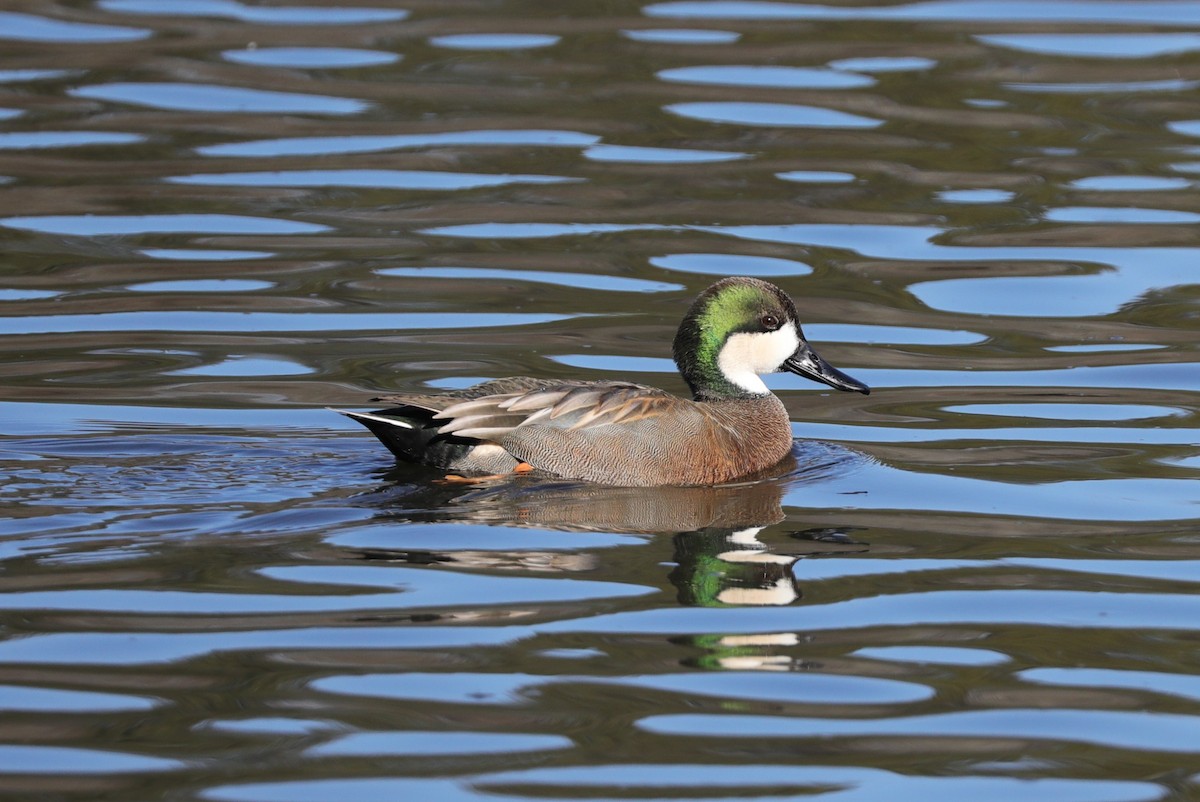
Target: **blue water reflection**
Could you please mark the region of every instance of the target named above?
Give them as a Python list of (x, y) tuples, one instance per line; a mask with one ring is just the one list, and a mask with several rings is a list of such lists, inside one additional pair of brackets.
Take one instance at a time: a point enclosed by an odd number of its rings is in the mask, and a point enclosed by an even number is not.
[(1163, 798), (1164, 787), (1149, 782), (1070, 779), (1021, 778), (986, 776), (920, 776), (859, 767), (757, 765), (744, 762), (725, 765), (710, 761), (703, 765), (630, 763), (527, 769), (473, 777), (469, 788), (462, 780), (391, 778), (313, 780), (220, 786), (201, 795), (216, 802), (326, 802), (330, 799), (354, 799), (363, 802), (392, 802), (398, 799), (435, 799), (439, 802), (478, 802), (481, 796), (494, 797), (511, 787), (513, 795), (539, 785), (539, 799), (605, 799), (626, 798), (631, 789), (642, 798), (658, 789), (671, 790), (681, 787), (691, 792), (686, 799), (707, 802), (730, 799), (730, 791), (747, 791), (740, 796), (777, 800), (776, 789), (782, 789), (789, 799), (832, 800), (836, 802), (876, 802), (880, 799), (972, 799), (990, 802), (1018, 797), (1034, 802), (1149, 802)]
[(574, 744), (571, 740), (562, 736), (498, 732), (391, 731), (351, 733), (306, 750), (306, 755), (313, 757), (380, 756), (395, 758), (461, 755), (477, 755), (559, 750), (569, 748)]
[(98, 713), (128, 710), (149, 710), (163, 703), (159, 700), (138, 696), (92, 691), (85, 691), (10, 685), (0, 685), (0, 710), (6, 711), (71, 712), (91, 712)]
[[(974, 776), (926, 776), (853, 766), (795, 765), (733, 763), (726, 765), (709, 760), (701, 765), (693, 763), (673, 765), (636, 763), (537, 768), (487, 775), (474, 780), (482, 789), (493, 793), (532, 786), (546, 792), (559, 791), (557, 798), (599, 798), (595, 795), (607, 792), (606, 800), (633, 790), (642, 799), (653, 793), (683, 789), (690, 793), (684, 798), (706, 802), (734, 798), (809, 800), (816, 802), (875, 802), (879, 800), (962, 799), (996, 802), (1018, 798), (1032, 802), (1148, 802), (1162, 798), (1164, 787), (1150, 782)], [(265, 802), (282, 802), (283, 796), (249, 796), (244, 799)], [(303, 797), (285, 797), (300, 802)]]
[[(950, 475), (918, 474), (873, 464), (861, 467), (851, 475), (812, 485), (798, 485), (789, 489), (784, 501), (794, 506), (818, 510), (830, 494), (854, 494), (854, 507), (861, 509), (894, 510), (930, 509), (960, 512), (983, 509), (1002, 510), (1007, 514), (1049, 519), (1086, 520), (1187, 520), (1196, 516), (1196, 504), (1189, 494), (1193, 480), (1132, 478), (1073, 481), (1034, 485), (1018, 484), (998, 485), (993, 482)], [(1130, 504), (1131, 498), (1138, 498), (1138, 503)]]
[(90, 131), (39, 131), (35, 132), (12, 132), (0, 133), (0, 150), (31, 150), (75, 147), (121, 145), (140, 142), (146, 140), (143, 135), (129, 133)]
[(1035, 93), (1088, 94), (1147, 92), (1185, 92), (1200, 87), (1200, 81), (1175, 79), (1152, 81), (1125, 81), (1053, 83), (1008, 83), (1003, 86), (1013, 91)]
[[(1200, 120), (1187, 120), (1183, 121), (1175, 121), (1167, 123), (1167, 128), (1173, 132), (1195, 137), (1200, 136)], [(1196, 152), (1193, 149), (1189, 152)]]
[(275, 254), (265, 251), (201, 249), (154, 248), (140, 249), (141, 254), (150, 258), (171, 261), (237, 261), (269, 258)]
[[(1190, 631), (1200, 611), (1200, 598), (1190, 593), (1148, 593), (1015, 589), (917, 591), (858, 598), (837, 602), (780, 607), (706, 608), (665, 608), (614, 613), (541, 625), (538, 629), (543, 632), (649, 634), (661, 636), (702, 632), (737, 634), (758, 633), (843, 631), (876, 627), (1017, 625), (1080, 628), (1132, 633), (1144, 629)], [(788, 505), (817, 510), (824, 509), (833, 493), (842, 492), (842, 488), (824, 486), (823, 502), (804, 504), (802, 499), (788, 500)], [(5, 645), (0, 643), (0, 661), (4, 657)]]
[(286, 360), (236, 356), (218, 363), (164, 372), (164, 375), (205, 376), (227, 377), (240, 376), (260, 377), (308, 374), (314, 372), (313, 368)]
[(720, 65), (716, 66), (696, 66), (672, 68), (660, 71), (655, 75), (662, 80), (678, 82), (730, 86), (765, 87), (805, 89), (851, 89), (871, 86), (876, 83), (875, 78), (822, 68), (755, 65)]
[(912, 293), (931, 308), (965, 313), (1036, 317), (1052, 314), (1068, 317), (1078, 317), (1111, 314), (1123, 304), (1156, 286), (1170, 286), (1180, 278), (1178, 271), (1165, 268), (1152, 272), (1158, 275), (1119, 273), (1102, 273), (1088, 276), (1036, 277), (1008, 277), (948, 280), (918, 283), (910, 288)]
[(766, 20), (888, 20), (931, 21), (935, 20), (992, 21), (1025, 23), (1033, 21), (1093, 24), (1120, 23), (1174, 26), (1188, 26), (1200, 23), (1200, 10), (1195, 4), (1173, 0), (1108, 0), (1104, 2), (1050, 3), (1039, 0), (1009, 0), (1001, 4), (987, 0), (934, 0), (889, 6), (830, 6), (769, 0), (680, 0), (653, 4), (643, 7), (643, 13), (653, 17)]
[[(664, 231), (692, 229), (744, 240), (846, 249), (866, 257), (893, 260), (963, 262), (1011, 261), (1056, 262), (1066, 265), (1087, 264), (1117, 268), (1062, 276), (986, 277), (919, 282), (908, 288), (923, 302), (934, 308), (977, 314), (1019, 315), (1028, 317), (1101, 315), (1113, 312), (1123, 304), (1156, 288), (1194, 283), (1195, 252), (1188, 248), (1021, 246), (988, 247), (941, 244), (942, 228), (915, 226), (844, 224), (743, 225), (731, 226), (671, 226), (652, 224), (619, 224), (483, 223), (435, 227), (421, 232), (440, 236), (495, 239), (544, 238), (635, 231)], [(1141, 211), (1151, 211), (1150, 219), (1190, 222), (1200, 214), (1162, 210), (1117, 209), (1112, 216), (1125, 221), (1142, 218)], [(1057, 209), (1056, 218), (1077, 216), (1087, 220), (1110, 217), (1110, 210), (1096, 207), (1074, 207), (1086, 209), (1077, 214), (1070, 209)]]
[(1005, 404), (979, 404), (947, 406), (946, 411), (959, 413), (1074, 421), (1110, 421), (1133, 420), (1170, 416), (1179, 416), (1186, 413), (1178, 409), (1140, 405), (1070, 403), (1040, 404), (1034, 403), (1009, 403)]
[(610, 162), (677, 164), (704, 163), (733, 161), (747, 158), (750, 154), (737, 152), (651, 147), (608, 145), (594, 145), (583, 150), (583, 156), (591, 161)]
[(65, 435), (99, 431), (110, 432), (114, 429), (140, 425), (204, 428), (209, 427), (246, 427), (265, 429), (273, 426), (285, 429), (317, 430), (324, 424), (332, 428), (350, 429), (355, 425), (322, 409), (296, 408), (289, 410), (286, 422), (281, 420), (277, 409), (245, 409), (160, 407), (129, 405), (107, 405), (95, 403), (32, 403), (2, 402), (0, 408), (3, 418), (27, 435)]
[(648, 260), (651, 265), (669, 270), (715, 276), (739, 275), (765, 277), (780, 276), (800, 276), (810, 274), (812, 267), (802, 262), (789, 259), (739, 254), (705, 253), (676, 253), (652, 257)]
[(625, 30), (621, 32), (623, 36), (634, 41), (665, 44), (722, 44), (736, 42), (741, 36), (739, 32), (705, 29), (645, 29), (643, 30)]
[(1157, 694), (1166, 694), (1180, 697), (1193, 701), (1200, 701), (1200, 677), (1184, 674), (1176, 674), (1156, 671), (1061, 667), (1040, 667), (1021, 671), (1016, 675), (1024, 681), (1042, 684), (1082, 688), (1110, 688), (1141, 691)]
[(351, 115), (364, 111), (370, 104), (360, 100), (339, 97), (197, 83), (169, 82), (119, 82), (77, 88), (69, 91), (72, 96), (149, 107), (164, 110), (260, 114), (281, 113)]
[(1069, 185), (1072, 189), (1104, 191), (1158, 191), (1182, 189), (1193, 185), (1189, 179), (1153, 176), (1096, 176), (1086, 177), (1074, 180)]
[(116, 13), (147, 15), (163, 15), (179, 17), (213, 17), (231, 19), (249, 23), (279, 25), (355, 25), (405, 20), (409, 12), (398, 9), (345, 7), (271, 6), (247, 5), (229, 0), (173, 0), (169, 4), (158, 0), (99, 0), (97, 5), (104, 10)]
[(987, 649), (943, 646), (878, 646), (859, 649), (852, 653), (852, 656), (884, 661), (923, 664), (969, 666), (980, 666), (999, 665), (1009, 662), (1011, 658), (1003, 653)]
[(28, 775), (120, 775), (134, 773), (178, 771), (185, 767), (185, 762), (158, 757), (101, 749), (91, 749), (54, 746), (42, 746), (7, 744), (0, 744), (0, 773), (7, 775), (17, 774)]
[(542, 48), (555, 45), (560, 41), (560, 37), (555, 35), (539, 34), (504, 33), (498, 34), (490, 33), (484, 34), (457, 34), (432, 37), (430, 43), (438, 47), (467, 50), (518, 50)]
[(62, 78), (71, 75), (73, 71), (67, 70), (45, 69), (0, 69), (0, 83), (18, 83)]
[(813, 673), (731, 672), (723, 671), (616, 678), (581, 676), (560, 677), (519, 674), (490, 674), (462, 673), (441, 675), (421, 674), (371, 675), (364, 677), (329, 677), (315, 682), (313, 687), (326, 692), (371, 696), (392, 699), (437, 699), (441, 701), (475, 704), (509, 704), (527, 699), (532, 689), (552, 683), (584, 683), (659, 690), (664, 692), (735, 699), (817, 704), (901, 704), (924, 700), (932, 696), (931, 688), (908, 682), (867, 677), (825, 675)]
[(805, 325), (805, 331), (808, 337), (814, 341), (855, 342), (900, 345), (969, 345), (984, 342), (988, 337), (979, 333), (965, 330), (924, 328), (844, 323), (815, 323)]
[[(1188, 428), (1132, 426), (1128, 427), (1036, 426), (1024, 421), (1022, 426), (977, 428), (944, 428), (930, 429), (910, 428), (891, 430), (881, 427), (825, 423), (807, 421), (793, 424), (793, 432), (797, 437), (853, 443), (951, 443), (979, 439), (982, 434), (995, 443), (1104, 444), (1149, 444), (1182, 446), (1195, 445), (1196, 430)], [(991, 382), (976, 383), (955, 379), (964, 386), (1012, 386), (1025, 377), (1018, 373), (1016, 377), (997, 372)], [(880, 372), (856, 367), (852, 373), (866, 379), (872, 388), (884, 386)], [(783, 384), (789, 380), (771, 377), (767, 386)], [(1164, 389), (1183, 389), (1188, 385), (1182, 380)], [(803, 387), (796, 381), (793, 389), (813, 391), (811, 382)], [(947, 386), (930, 378), (926, 386), (943, 388)], [(1073, 386), (1060, 382), (1045, 382), (1048, 387)], [(1123, 389), (1125, 384), (1108, 385), (1110, 389)], [(1184, 490), (1186, 486), (1174, 485), (1176, 489)]]
[(1014, 192), (1006, 190), (979, 188), (975, 189), (945, 190), (937, 192), (935, 196), (937, 200), (948, 203), (967, 204), (987, 204), (1006, 203), (1012, 200), (1015, 196)]
[(596, 144), (601, 137), (575, 131), (514, 129), (510, 130), (477, 130), (412, 134), (301, 137), (228, 143), (199, 147), (196, 152), (203, 156), (256, 158), (262, 157), (347, 154), (451, 146), (508, 146), (585, 147)]
[[(605, 681), (616, 685), (651, 689), (697, 697), (717, 697), (726, 699), (755, 700), (769, 703), (826, 704), (835, 705), (904, 704), (930, 699), (934, 694), (930, 687), (906, 681), (860, 676), (843, 676), (813, 672), (722, 671), (678, 674), (634, 676)], [(572, 681), (599, 681), (576, 677)]]
[(328, 227), (318, 224), (289, 220), (226, 214), (158, 214), (136, 215), (89, 215), (54, 215), (0, 218), (0, 226), (16, 229), (43, 233), (82, 236), (120, 236), (165, 233), (230, 234), (307, 234), (328, 231)]
[(229, 720), (212, 720), (204, 723), (203, 728), (224, 732), (278, 735), (304, 735), (326, 731), (338, 728), (331, 722), (318, 720), (286, 717), (263, 717)]
[(325, 539), (332, 546), (348, 549), (395, 549), (455, 551), (492, 551), (517, 552), (529, 550), (546, 551), (564, 551), (591, 550), (633, 545), (643, 541), (640, 536), (606, 532), (570, 532), (526, 526), (505, 528), (501, 537), (495, 527), (486, 525), (410, 523), (401, 530), (390, 524), (362, 525)]
[(37, 300), (54, 297), (61, 293), (51, 291), (9, 288), (0, 288), (0, 301), (7, 302), (30, 300)]
[(563, 236), (620, 233), (631, 231), (665, 231), (678, 230), (685, 227), (649, 223), (639, 224), (599, 223), (478, 223), (435, 227), (419, 230), (419, 233), (459, 238), (502, 239), (542, 238)]
[(786, 181), (801, 183), (849, 183), (855, 181), (856, 177), (853, 173), (833, 171), (796, 170), (792, 171), (776, 173), (776, 177)]
[[(950, 262), (1025, 261), (1109, 265), (1117, 270), (1065, 276), (993, 277), (922, 282), (908, 288), (931, 307), (970, 313), (1033, 316), (1076, 316), (1106, 314), (1153, 288), (1193, 283), (1195, 252), (1188, 248), (981, 246), (944, 245), (936, 241), (942, 230), (925, 227), (803, 224), (799, 225), (708, 227), (704, 229), (744, 239), (850, 249), (867, 257), (901, 260), (942, 260)], [(1180, 213), (1190, 221), (1194, 214)]]
[(504, 326), (527, 326), (567, 319), (566, 315), (519, 313), (274, 313), (261, 312), (251, 315), (239, 312), (195, 311), (160, 312), (88, 313), (72, 315), (49, 315), (34, 317), (0, 317), (0, 333), (17, 334), (117, 331), (226, 332), (378, 331), (477, 328)]
[(882, 125), (884, 121), (832, 109), (796, 104), (756, 102), (691, 102), (666, 105), (663, 110), (680, 116), (715, 123), (773, 127), (854, 128), (874, 128)]
[(1072, 353), (1095, 353), (1150, 350), (1162, 349), (1164, 345), (1109, 342), (1082, 344), (1049, 346), (1044, 349), (1051, 352)]
[(57, 43), (113, 43), (137, 41), (152, 36), (151, 30), (119, 26), (67, 21), (8, 11), (0, 11), (0, 40)]
[(667, 375), (676, 372), (675, 364), (670, 358), (662, 357), (621, 356), (597, 354), (563, 354), (552, 357), (554, 362), (578, 368), (619, 373), (654, 373)]
[(468, 648), (506, 644), (531, 635), (531, 630), (519, 627), (471, 627), (456, 626), (411, 628), (379, 627), (346, 628), (340, 627), (305, 627), (282, 630), (261, 629), (242, 631), (169, 633), (126, 632), (45, 634), (0, 643), (0, 664), (36, 663), (50, 665), (148, 665), (183, 661), (217, 653), (268, 650), (423, 649)]
[(1047, 570), (1075, 572), (1109, 576), (1133, 577), (1174, 582), (1200, 583), (1200, 563), (1193, 560), (1177, 560), (1165, 559), (1147, 560), (1123, 559), (1069, 560), (1056, 558), (1012, 557), (1005, 560), (1007, 564), (1027, 566)]
[(1056, 222), (1087, 223), (1169, 224), (1194, 224), (1200, 222), (1200, 213), (1163, 209), (1154, 209), (1131, 207), (1084, 207), (1062, 207), (1047, 210), (1044, 215), (1046, 220)]
[(1074, 57), (1121, 59), (1133, 59), (1148, 58), (1185, 53), (1200, 50), (1200, 33), (1114, 33), (1092, 34), (1070, 33), (1025, 33), (1021, 34), (1000, 34), (978, 35), (974, 38), (987, 44), (1033, 53)]
[(461, 787), (457, 780), (440, 778), (431, 779), (357, 777), (348, 779), (313, 779), (297, 781), (266, 782), (217, 786), (205, 789), (198, 798), (215, 802), (328, 802), (332, 800), (354, 799), (358, 802), (395, 802), (399, 800), (436, 800), (440, 802), (479, 802), (479, 794), (473, 790)]
[(528, 701), (529, 692), (546, 683), (554, 682), (556, 678), (517, 673), (494, 673), (448, 672), (440, 673), (407, 672), (394, 674), (369, 674), (353, 676), (331, 676), (318, 679), (311, 684), (314, 689), (325, 693), (372, 697), (382, 699), (401, 699), (469, 704), (510, 705)]
[[(656, 589), (621, 583), (577, 579), (567, 582), (557, 579), (537, 579), (524, 576), (490, 576), (452, 571), (435, 571), (394, 565), (380, 566), (361, 565), (343, 566), (298, 565), (262, 569), (261, 575), (277, 581), (330, 586), (338, 585), (363, 588), (404, 588), (395, 603), (397, 607), (509, 604), (524, 604), (606, 598), (614, 599), (655, 593)], [(308, 601), (319, 603), (321, 596), (303, 597), (280, 595), (276, 601), (285, 605), (293, 602), (306, 605)], [(357, 607), (353, 600), (366, 601), (370, 596), (356, 595), (333, 601), (334, 607), (345, 602)], [(239, 598), (254, 604), (246, 595)], [(245, 603), (233, 600), (235, 607)], [(325, 597), (328, 602), (337, 597)]]
[(986, 561), (911, 558), (903, 559), (876, 559), (858, 556), (850, 558), (828, 557), (818, 560), (799, 560), (792, 568), (798, 580), (806, 584), (856, 577), (884, 577), (943, 571), (951, 572), (966, 569), (982, 570), (990, 567)]
[(509, 270), (461, 267), (398, 267), (377, 270), (380, 275), (407, 277), (415, 279), (430, 278), (512, 281), (543, 283), (593, 290), (620, 292), (667, 292), (683, 289), (680, 284), (600, 274), (555, 272), (536, 270)]
[(1017, 738), (1044, 741), (1065, 741), (1140, 751), (1155, 750), (1185, 754), (1200, 753), (1200, 747), (1189, 736), (1200, 723), (1200, 718), (1186, 715), (1143, 712), (1055, 709), (998, 709), (965, 711), (931, 715), (863, 720), (737, 715), (662, 715), (642, 720), (638, 725), (650, 732), (680, 736), (783, 738), (892, 737), (949, 737), (983, 739)]
[(218, 186), (222, 185), (282, 187), (348, 187), (448, 191), (519, 184), (550, 184), (576, 182), (584, 179), (563, 176), (508, 174), (491, 174), (412, 170), (308, 170), (228, 173), (206, 173), (164, 178), (169, 183)]
[(402, 58), (399, 54), (383, 51), (348, 48), (316, 47), (264, 47), (238, 50), (226, 50), (221, 54), (223, 58), (234, 63), (264, 66), (316, 69), (358, 68), (396, 63)]
[(132, 284), (128, 286), (128, 290), (144, 292), (247, 292), (267, 289), (275, 285), (266, 281), (243, 279), (198, 279), (196, 280), (170, 280)]
[(933, 59), (919, 56), (876, 56), (839, 59), (829, 62), (828, 66), (834, 69), (856, 72), (879, 73), (922, 71), (931, 69), (937, 65), (937, 61)]

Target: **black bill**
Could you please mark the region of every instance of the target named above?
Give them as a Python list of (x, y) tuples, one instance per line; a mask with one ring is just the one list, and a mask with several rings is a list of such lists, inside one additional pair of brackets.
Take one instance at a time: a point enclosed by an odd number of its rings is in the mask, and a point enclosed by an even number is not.
[(844, 391), (854, 391), (866, 394), (870, 393), (871, 388), (830, 365), (804, 341), (793, 355), (784, 361), (783, 366), (785, 370)]

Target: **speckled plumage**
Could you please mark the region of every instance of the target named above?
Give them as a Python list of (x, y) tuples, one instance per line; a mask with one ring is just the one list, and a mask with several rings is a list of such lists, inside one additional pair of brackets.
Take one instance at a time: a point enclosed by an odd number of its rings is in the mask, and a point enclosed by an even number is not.
[(740, 278), (719, 281), (698, 296), (681, 325), (673, 346), (676, 363), (695, 396), (689, 401), (656, 388), (626, 382), (562, 381), (520, 377), (493, 380), (462, 390), (438, 394), (396, 394), (372, 399), (397, 406), (370, 413), (345, 413), (370, 428), (400, 459), (464, 473), (507, 473), (524, 463), (543, 473), (612, 485), (633, 486), (722, 484), (773, 466), (785, 457), (793, 444), (785, 406), (753, 374), (786, 369), (842, 389), (868, 392), (866, 387), (823, 362), (803, 340), (793, 303), (779, 288), (756, 279)]

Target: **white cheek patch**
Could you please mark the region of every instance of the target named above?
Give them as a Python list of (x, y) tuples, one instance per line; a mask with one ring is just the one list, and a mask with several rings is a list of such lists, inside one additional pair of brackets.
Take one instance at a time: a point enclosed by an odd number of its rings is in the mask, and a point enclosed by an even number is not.
[(774, 332), (737, 333), (730, 336), (718, 355), (718, 366), (724, 376), (735, 385), (751, 394), (765, 394), (769, 391), (759, 375), (778, 371), (785, 360), (793, 354), (801, 343), (794, 322), (788, 322)]

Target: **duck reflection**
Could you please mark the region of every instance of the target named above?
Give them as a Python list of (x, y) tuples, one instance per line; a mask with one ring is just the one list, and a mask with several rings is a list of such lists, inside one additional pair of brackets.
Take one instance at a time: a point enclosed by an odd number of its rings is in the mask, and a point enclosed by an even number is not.
[(709, 529), (679, 534), (674, 537), (676, 567), (671, 574), (671, 580), (677, 589), (680, 602), (692, 606), (777, 606), (790, 604), (801, 598), (802, 592), (793, 575), (792, 567), (798, 560), (825, 554), (867, 550), (867, 544), (851, 540), (848, 531), (828, 528), (809, 529), (790, 533), (788, 542), (781, 546), (769, 546), (757, 538), (766, 526), (759, 526), (733, 530)]
[[(386, 482), (367, 495), (385, 520), (408, 523), (452, 522), (571, 531), (656, 535), (672, 534), (674, 568), (669, 575), (680, 603), (691, 606), (787, 605), (803, 596), (791, 569), (797, 560), (825, 553), (867, 549), (839, 528), (808, 529), (789, 533), (785, 543), (768, 545), (759, 538), (763, 531), (785, 520), (782, 502), (788, 488), (800, 483), (822, 480), (847, 469), (847, 450), (819, 443), (798, 443), (782, 464), (735, 484), (718, 486), (633, 488), (513, 475), (467, 484), (434, 479), (424, 470), (401, 464), (382, 475)], [(458, 567), (565, 573), (588, 571), (596, 566), (596, 556), (588, 552), (501, 550), (414, 551), (376, 548), (359, 552), (363, 559), (404, 561), (411, 564), (452, 563)]]

